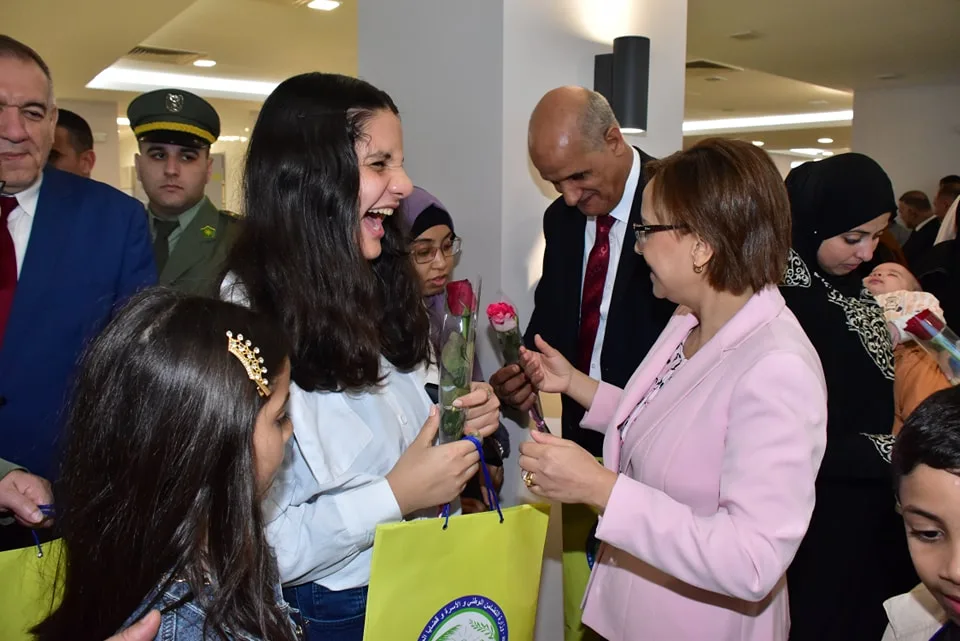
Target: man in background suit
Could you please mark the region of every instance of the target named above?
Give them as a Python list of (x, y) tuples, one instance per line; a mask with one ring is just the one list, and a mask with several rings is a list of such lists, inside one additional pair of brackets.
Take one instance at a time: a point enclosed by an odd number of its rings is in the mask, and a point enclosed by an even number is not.
[[(543, 225), (546, 242), (542, 274), (535, 293), (535, 307), (524, 337), (527, 347), (534, 348), (534, 337), (537, 333), (589, 376), (623, 387), (664, 328), (675, 306), (653, 296), (649, 269), (641, 256), (634, 252), (635, 236), (633, 225), (641, 223), (641, 203), (644, 184), (642, 166), (653, 158), (625, 142), (610, 106), (600, 94), (580, 87), (562, 87), (548, 92), (537, 105), (530, 119), (528, 144), (531, 159), (543, 179), (551, 182), (562, 195), (546, 209)], [(597, 517), (588, 506), (568, 505), (563, 508), (563, 557), (565, 641), (595, 637), (580, 624), (580, 605), (595, 552), (592, 536)], [(490, 380), (503, 402), (525, 411), (534, 403), (535, 391), (518, 366), (502, 367)], [(562, 398), (562, 434), (600, 458), (603, 436), (579, 426), (585, 410), (570, 398)]]
[(74, 112), (58, 108), (58, 116), (53, 146), (48, 162), (58, 169), (89, 178), (96, 163), (96, 154), (94, 148), (94, 139), (91, 127), (84, 118)]
[(904, 221), (905, 225), (912, 232), (902, 246), (903, 251), (909, 265), (915, 267), (919, 258), (925, 254), (933, 245), (940, 228), (940, 219), (935, 215), (928, 197), (921, 191), (913, 190), (904, 193), (899, 199), (898, 204), (899, 217)]
[[(140, 203), (107, 185), (48, 167), (44, 169), (51, 150), (57, 117), (50, 71), (36, 51), (13, 39), (0, 34), (0, 181), (4, 181), (0, 196), (0, 457), (49, 480), (56, 476), (56, 447), (76, 363), (86, 343), (104, 327), (117, 307), (135, 291), (156, 282), (144, 209)], [(29, 544), (28, 530), (11, 525), (0, 532), (0, 550), (18, 545), (9, 538), (14, 530), (22, 530), (19, 542)]]
[(211, 177), (212, 163), (210, 147), (220, 135), (220, 119), (212, 105), (197, 95), (177, 89), (162, 89), (140, 95), (130, 103), (127, 112), (131, 127), (138, 140), (139, 152), (135, 159), (138, 177), (149, 199), (148, 209), (154, 252), (160, 283), (189, 293), (211, 295), (216, 293), (222, 264), (241, 227), (239, 216), (231, 212), (217, 209), (205, 195), (205, 188)]

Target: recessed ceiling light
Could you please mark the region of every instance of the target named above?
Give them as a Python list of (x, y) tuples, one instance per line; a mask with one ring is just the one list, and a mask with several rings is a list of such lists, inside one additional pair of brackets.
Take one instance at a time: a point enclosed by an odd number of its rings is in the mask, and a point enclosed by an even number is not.
[(637, 128), (633, 128), (621, 127), (621, 134), (634, 135), (645, 133), (644, 129)]
[(341, 2), (334, 0), (314, 0), (306, 6), (311, 9), (326, 11), (332, 11), (340, 6)]
[(129, 126), (130, 122), (128, 118), (124, 117), (117, 117), (116, 122), (117, 126)]
[(822, 138), (818, 138), (817, 142), (821, 144), (830, 144), (834, 142), (835, 141), (831, 138), (827, 137), (820, 137)]
[(205, 59), (199, 59), (195, 61), (194, 60), (193, 65), (197, 67), (202, 67), (207, 68), (216, 66), (217, 62), (215, 60)]
[(751, 129), (760, 130), (769, 130), (781, 128), (788, 125), (800, 125), (820, 123), (851, 123), (853, 118), (853, 110), (806, 113), (802, 114), (786, 114), (765, 116), (708, 120), (692, 120), (683, 122), (683, 130), (684, 134), (699, 133), (717, 133), (743, 131)]
[(85, 86), (91, 89), (100, 89), (143, 92), (152, 89), (175, 87), (193, 91), (208, 97), (241, 98), (252, 100), (261, 100), (272, 92), (279, 83), (248, 80), (211, 77), (190, 74), (149, 71), (138, 68), (112, 66), (105, 69)]
[(759, 147), (763, 147), (765, 143), (764, 142), (764, 141), (759, 140), (755, 140), (751, 142), (755, 146)]

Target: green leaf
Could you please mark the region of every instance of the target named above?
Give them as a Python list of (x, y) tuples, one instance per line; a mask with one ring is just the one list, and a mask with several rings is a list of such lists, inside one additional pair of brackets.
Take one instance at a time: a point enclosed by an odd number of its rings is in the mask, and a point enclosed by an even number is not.
[(470, 626), (473, 630), (483, 634), (492, 641), (496, 641), (496, 634), (492, 625), (488, 623), (483, 623), (474, 621), (470, 621)]
[(458, 440), (462, 437), (466, 416), (464, 412), (456, 408), (450, 409), (445, 408), (441, 410), (441, 421), (440, 430), (442, 434), (441, 442), (452, 442)]
[(522, 340), (518, 329), (514, 329), (506, 332), (495, 332), (503, 355), (505, 364), (509, 365), (519, 362), (520, 354), (519, 350), (522, 344)]
[(441, 363), (446, 370), (450, 372), (463, 368), (463, 358), (466, 346), (466, 342), (463, 336), (457, 333), (451, 333), (442, 349), (441, 356)]
[(449, 641), (458, 630), (462, 627), (458, 624), (448, 630), (436, 639), (436, 641)]

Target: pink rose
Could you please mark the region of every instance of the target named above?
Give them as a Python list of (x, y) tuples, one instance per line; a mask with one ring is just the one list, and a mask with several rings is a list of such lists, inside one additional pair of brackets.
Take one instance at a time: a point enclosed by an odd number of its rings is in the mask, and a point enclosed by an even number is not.
[(499, 301), (488, 305), (486, 310), (489, 321), (495, 325), (502, 325), (509, 321), (516, 319), (517, 314), (515, 308), (507, 302), (503, 301)]
[(469, 280), (451, 281), (446, 286), (447, 302), (448, 308), (452, 314), (459, 316), (465, 316), (471, 313), (476, 309), (477, 303), (471, 284)]

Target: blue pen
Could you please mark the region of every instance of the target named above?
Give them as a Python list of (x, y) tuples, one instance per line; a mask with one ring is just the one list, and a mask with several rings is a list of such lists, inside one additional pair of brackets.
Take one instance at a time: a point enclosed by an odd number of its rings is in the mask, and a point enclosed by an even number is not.
[[(39, 504), (37, 507), (45, 517), (49, 518), (54, 515), (54, 508), (53, 504)], [(31, 533), (35, 542), (37, 549), (37, 558), (43, 558), (43, 552), (39, 537), (34, 529), (31, 529)]]

